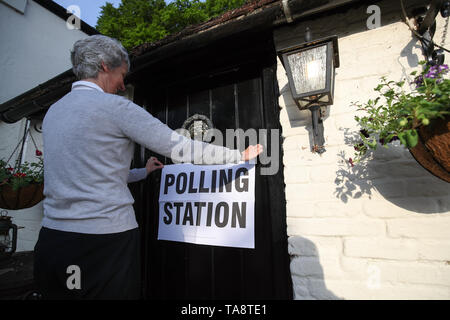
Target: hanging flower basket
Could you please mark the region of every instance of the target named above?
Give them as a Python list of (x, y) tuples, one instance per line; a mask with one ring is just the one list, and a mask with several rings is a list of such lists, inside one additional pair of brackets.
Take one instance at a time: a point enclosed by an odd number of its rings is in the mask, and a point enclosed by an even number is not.
[[(43, 191), (44, 186), (43, 181), (44, 176), (43, 153), (37, 147), (28, 125), (28, 119), (25, 129), (23, 137), (11, 155), (7, 160), (0, 159), (0, 208), (5, 209), (16, 210), (28, 208), (33, 206), (40, 202), (44, 198)], [(36, 149), (34, 154), (37, 158), (37, 162), (30, 163), (26, 161), (22, 161), (25, 142), (29, 134)], [(17, 150), (19, 150), (19, 154), (16, 160), (12, 163), (9, 162)]]
[(14, 210), (18, 210), (22, 209), (29, 208), (37, 204), (44, 199), (43, 190), (44, 186), (42, 182), (41, 184), (30, 184), (26, 186), (22, 187), (15, 191), (13, 189), (10, 185), (4, 185), (0, 187), (0, 208), (5, 209)]
[[(355, 116), (355, 119), (362, 128), (359, 133), (361, 140), (356, 142), (354, 146), (355, 151), (355, 158), (348, 159), (351, 165), (362, 160), (368, 149), (375, 149), (379, 146), (387, 147), (389, 143), (399, 140), (401, 145), (408, 149), (417, 162), (433, 174), (447, 182), (450, 182), (450, 80), (447, 75), (450, 68), (446, 65), (437, 65), (431, 66), (421, 62), (424, 66), (420, 75), (416, 77), (414, 82), (415, 87), (412, 91), (404, 90), (405, 81), (395, 82), (382, 78), (380, 83), (374, 90), (381, 94), (374, 100), (370, 100), (364, 104), (355, 103), (359, 110), (364, 111), (363, 117)], [(410, 74), (416, 76), (417, 71)]]
[(437, 119), (431, 122), (429, 126), (421, 126), (418, 131), (419, 135), (418, 144), (413, 148), (409, 148), (410, 152), (418, 163), (422, 165), (426, 169), (433, 174), (446, 182), (450, 182), (450, 117), (447, 116), (445, 119)]

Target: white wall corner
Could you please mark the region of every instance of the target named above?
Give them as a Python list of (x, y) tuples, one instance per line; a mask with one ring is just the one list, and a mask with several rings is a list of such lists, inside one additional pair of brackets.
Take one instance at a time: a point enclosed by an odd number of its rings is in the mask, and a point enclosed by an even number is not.
[(27, 0), (0, 0), (0, 3), (2, 3), (19, 13), (24, 14), (25, 14), (25, 12), (27, 4)]

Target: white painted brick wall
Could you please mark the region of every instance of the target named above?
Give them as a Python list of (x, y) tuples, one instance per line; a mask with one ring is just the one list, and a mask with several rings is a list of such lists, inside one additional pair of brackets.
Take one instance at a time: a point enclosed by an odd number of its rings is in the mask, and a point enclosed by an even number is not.
[[(295, 299), (450, 299), (450, 185), (431, 175), (414, 160), (407, 150), (401, 147), (377, 150), (373, 155), (373, 160), (368, 166), (351, 168), (346, 160), (354, 155), (350, 138), (359, 131), (354, 119), (355, 109), (350, 106), (352, 101), (364, 102), (375, 96), (373, 90), (382, 75), (397, 82), (417, 68), (417, 61), (422, 60), (420, 44), (411, 37), (411, 33), (403, 22), (398, 22), (385, 25), (378, 29), (349, 32), (339, 37), (339, 46), (341, 66), (336, 71), (335, 103), (330, 109), (330, 116), (324, 120), (324, 125), (327, 151), (321, 155), (311, 153), (309, 132), (311, 128), (310, 111), (298, 111), (292, 99), (284, 69), (279, 60), (277, 74), (280, 91), (279, 103), (281, 108), (280, 120), (283, 130), (284, 171), (286, 186), (287, 214), (287, 227), (294, 295)], [(444, 21), (439, 15), (435, 39), (440, 43)], [(450, 37), (447, 37), (446, 47), (450, 47)], [(450, 63), (450, 55), (446, 55), (446, 62)]]

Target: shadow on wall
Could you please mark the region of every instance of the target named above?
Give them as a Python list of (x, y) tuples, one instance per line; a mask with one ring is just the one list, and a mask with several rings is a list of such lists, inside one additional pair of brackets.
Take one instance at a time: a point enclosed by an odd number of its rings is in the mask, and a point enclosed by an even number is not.
[(299, 300), (342, 300), (343, 298), (337, 296), (326, 287), (323, 269), (320, 263), (318, 250), (315, 244), (308, 239), (297, 236), (291, 236), (289, 239), (289, 252), (291, 259), (290, 266), (293, 284), (294, 295), (294, 299)]
[[(434, 176), (413, 159), (409, 151), (397, 142), (390, 144), (389, 148), (385, 148), (379, 145), (375, 151), (368, 152), (367, 157), (372, 160), (355, 164), (353, 168), (348, 161), (349, 156), (342, 151), (338, 154), (340, 167), (336, 173), (335, 183), (336, 187), (335, 194), (344, 204), (350, 199), (358, 199), (365, 195), (371, 198), (375, 190), (387, 200), (396, 205), (405, 209), (419, 213), (447, 213), (450, 209), (450, 184)], [(344, 127), (344, 136), (345, 144), (349, 146), (360, 140), (358, 132)]]
[[(410, 68), (414, 68), (418, 66), (419, 58), (413, 49), (420, 50), (421, 50), (421, 46), (419, 42), (416, 38), (413, 37), (405, 47), (401, 50), (400, 55), (397, 60), (400, 65), (403, 65), (400, 61), (401, 56), (402, 57), (406, 57), (408, 65)], [(405, 68), (401, 68), (403, 69), (403, 78), (407, 78), (410, 77), (409, 72), (408, 75), (405, 71)]]

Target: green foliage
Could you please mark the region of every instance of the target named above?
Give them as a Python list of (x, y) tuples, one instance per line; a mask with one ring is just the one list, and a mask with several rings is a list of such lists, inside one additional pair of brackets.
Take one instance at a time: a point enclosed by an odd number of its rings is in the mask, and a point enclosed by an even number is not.
[(33, 163), (25, 162), (22, 165), (18, 165), (14, 168), (8, 165), (5, 160), (0, 160), (0, 189), (2, 185), (11, 185), (12, 189), (16, 191), (20, 188), (26, 186), (30, 184), (39, 184), (43, 183), (44, 176), (43, 165), (43, 161), (42, 154), (39, 150), (35, 150), (39, 161)]
[(134, 47), (143, 43), (150, 43), (164, 38), (171, 34), (177, 33), (190, 25), (201, 23), (217, 16), (229, 10), (242, 6), (247, 0), (208, 0), (204, 1), (196, 0), (176, 0), (168, 4), (163, 0), (123, 0), (117, 9), (108, 1), (102, 8), (101, 14), (97, 22), (96, 28), (103, 34), (118, 39), (129, 50)]
[(218, 16), (227, 11), (235, 9), (240, 7), (247, 1), (239, 0), (207, 0), (205, 3), (206, 11), (209, 17), (212, 18)]
[[(385, 77), (381, 78), (381, 82), (374, 90), (380, 94), (375, 100), (370, 99), (366, 104), (352, 103), (360, 110), (364, 111), (365, 115), (361, 117), (355, 115), (355, 119), (361, 127), (360, 134), (361, 140), (354, 145), (355, 151), (355, 159), (349, 159), (351, 164), (360, 161), (369, 149), (376, 149), (378, 144), (387, 147), (388, 143), (397, 140), (408, 149), (416, 146), (418, 142), (418, 134), (417, 129), (421, 126), (430, 125), (430, 120), (444, 118), (450, 114), (450, 80), (444, 76), (448, 73), (448, 65), (430, 66), (421, 63), (424, 67), (420, 75), (416, 77), (414, 83), (415, 89), (407, 93), (404, 88), (405, 81), (398, 82), (388, 81)], [(417, 72), (412, 72), (411, 76), (416, 76)]]

